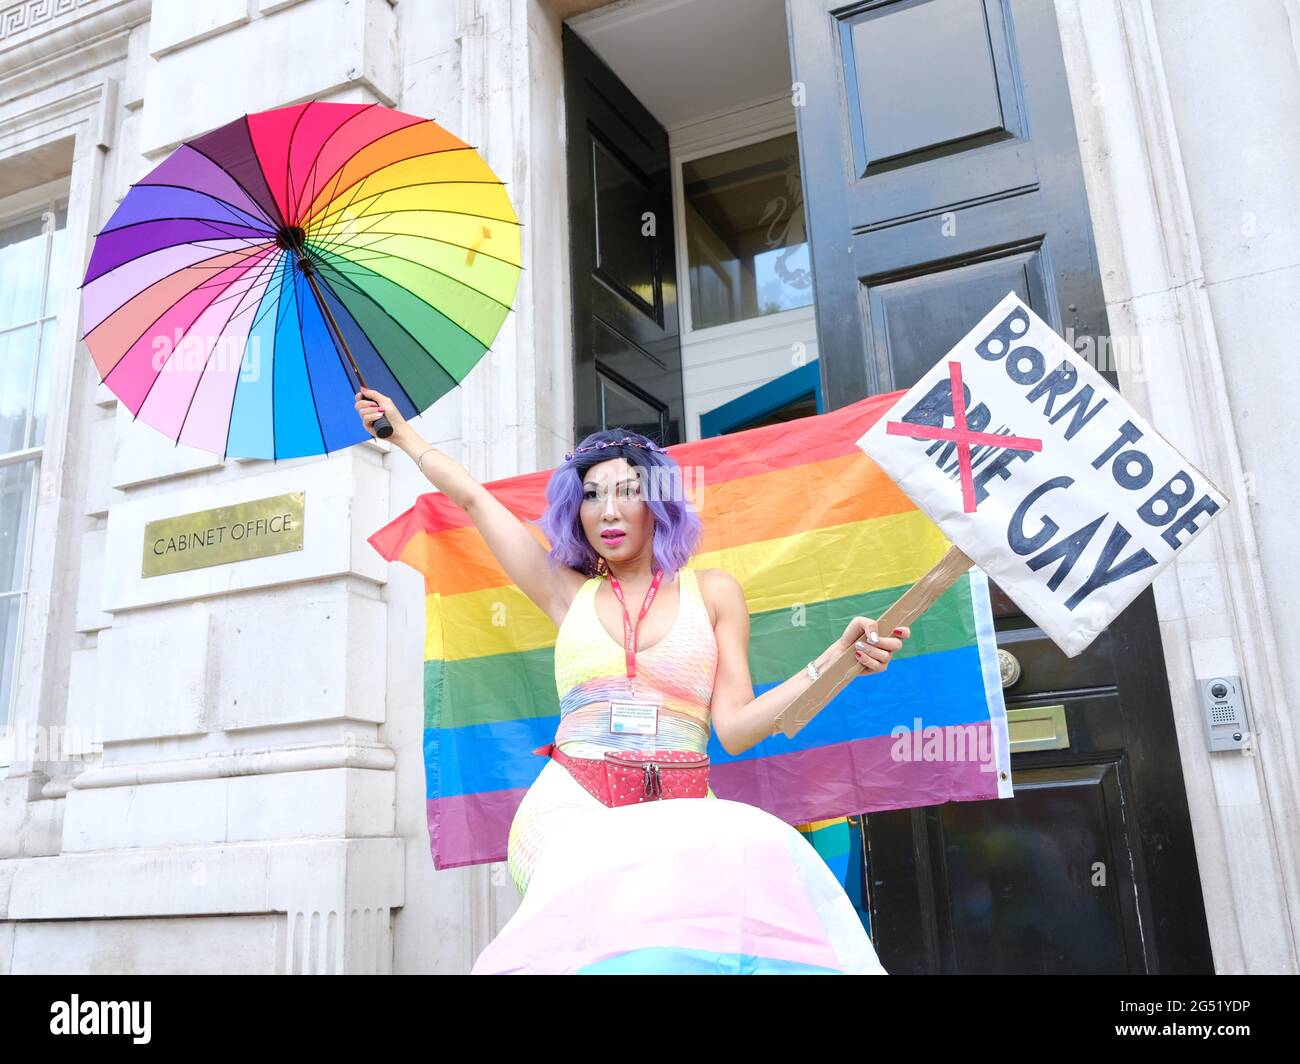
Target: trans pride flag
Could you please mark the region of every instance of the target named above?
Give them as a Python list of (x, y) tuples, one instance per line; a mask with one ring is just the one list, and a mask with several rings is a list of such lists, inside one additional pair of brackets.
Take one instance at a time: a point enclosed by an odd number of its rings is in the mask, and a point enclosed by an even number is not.
[[(684, 472), (684, 487), (705, 528), (691, 568), (724, 568), (742, 584), (751, 613), (750, 669), (756, 695), (785, 681), (839, 637), (854, 615), (877, 616), (946, 553), (950, 543), (855, 443), (897, 400), (896, 394), (871, 397), (829, 413), (667, 448)], [(709, 744), (712, 789), (719, 798), (748, 802), (796, 826), (859, 813), (1012, 796), (1007, 732), (986, 578), (974, 568), (913, 624), (911, 636), (883, 674), (857, 676), (792, 740), (778, 734), (738, 756), (727, 755), (714, 735)], [(425, 578), (427, 627), (424, 656), (425, 757), (429, 830), (436, 869), (506, 860), (509, 827), (521, 799), (546, 762), (531, 751), (554, 738), (560, 717), (552, 663), (556, 626), (508, 578), (463, 509), (434, 491), (368, 539), (382, 557), (414, 566)], [(529, 523), (542, 516), (550, 469), (486, 484), (508, 509)], [(539, 542), (549, 546), (538, 528), (528, 525)]]

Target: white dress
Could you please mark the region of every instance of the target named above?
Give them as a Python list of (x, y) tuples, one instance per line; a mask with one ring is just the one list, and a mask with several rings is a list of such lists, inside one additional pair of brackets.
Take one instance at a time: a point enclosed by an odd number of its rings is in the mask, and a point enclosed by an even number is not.
[[(716, 797), (662, 800), (609, 808), (588, 792), (556, 760), (548, 760), (521, 802), (511, 826), (508, 864), (523, 897), (520, 907), (476, 962), (471, 974), (544, 973), (885, 974), (853, 903), (821, 856), (797, 829), (757, 807)], [(593, 605), (599, 577), (579, 590), (557, 636), (555, 656), (562, 717), (555, 741), (567, 755), (593, 757), (609, 749), (706, 749), (717, 650), (712, 625), (693, 570), (683, 568), (678, 616), (666, 637), (637, 656), (637, 694), (652, 692), (662, 703), (658, 737), (615, 735), (608, 731), (608, 698), (626, 693), (625, 653), (602, 626)]]

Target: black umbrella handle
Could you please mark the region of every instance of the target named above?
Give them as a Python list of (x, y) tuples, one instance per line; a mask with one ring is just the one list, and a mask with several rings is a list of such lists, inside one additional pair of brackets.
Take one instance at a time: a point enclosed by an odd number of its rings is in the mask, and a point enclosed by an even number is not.
[[(381, 439), (386, 439), (393, 434), (393, 427), (386, 417), (381, 412), (381, 416), (373, 422), (371, 424), (376, 436)], [(358, 378), (362, 390), (368, 387), (360, 377), (358, 371)]]
[[(298, 263), (309, 283), (318, 306), (324, 315), (335, 340), (350, 362), (362, 389), (367, 387), (358, 367), (328, 305), (322, 297), (314, 275), (315, 271), (311, 259), (304, 255), (299, 257)], [(382, 414), (377, 420), (371, 423), (375, 436), (380, 439), (386, 439), (393, 434), (393, 427), (386, 417)]]
[[(393, 427), (386, 417), (381, 412), (381, 416), (370, 424), (379, 439), (386, 439), (393, 434)], [(367, 387), (363, 379), (360, 386), (363, 390)]]

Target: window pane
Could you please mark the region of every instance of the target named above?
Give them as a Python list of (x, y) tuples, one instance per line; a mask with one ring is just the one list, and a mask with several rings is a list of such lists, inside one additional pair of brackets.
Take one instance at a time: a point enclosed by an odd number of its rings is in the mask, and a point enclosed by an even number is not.
[[(14, 684), (18, 618), (23, 597), (14, 596), (6, 599), (0, 599), (0, 725), (10, 724), (10, 706)], [(0, 764), (9, 763), (13, 753), (8, 736), (0, 739)]]
[(50, 373), (58, 322), (54, 317), (42, 323), (38, 360), (36, 390), (33, 417), (32, 438), (27, 445), (32, 447), (43, 446), (48, 408), (48, 394)]
[(23, 449), (25, 445), (26, 423), (36, 351), (38, 326), (32, 325), (0, 334), (0, 453)]
[(27, 527), (31, 509), (33, 473), (37, 463), (33, 460), (0, 467), (0, 592), (25, 588), (25, 579)]
[(45, 237), (40, 216), (0, 229), (0, 331), (20, 323), (32, 322), (38, 317), (42, 282), (45, 264)]
[(43, 314), (54, 314), (58, 312), (60, 303), (68, 281), (66, 274), (68, 264), (66, 255), (67, 239), (67, 211), (66, 204), (61, 204), (56, 207), (54, 222), (55, 229), (53, 235), (48, 286)]
[(751, 429), (813, 416), (817, 413), (816, 406), (816, 398), (814, 393), (793, 400), (762, 416), (730, 430), (731, 432), (744, 431)]
[(813, 300), (796, 135), (792, 133), (685, 163), (682, 168), (691, 295), (691, 325), (698, 329), (810, 305)]

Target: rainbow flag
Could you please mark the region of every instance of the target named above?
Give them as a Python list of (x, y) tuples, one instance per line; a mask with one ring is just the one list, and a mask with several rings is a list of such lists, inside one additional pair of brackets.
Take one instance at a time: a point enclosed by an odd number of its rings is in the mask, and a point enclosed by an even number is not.
[[(946, 552), (950, 543), (855, 443), (898, 394), (871, 397), (829, 413), (668, 448), (705, 530), (691, 567), (727, 569), (742, 584), (751, 612), (750, 668), (756, 695), (786, 680), (840, 636), (854, 615), (877, 616)], [(796, 826), (873, 811), (1012, 796), (1009, 749), (986, 578), (974, 568), (922, 616), (886, 673), (856, 677), (792, 740), (778, 734), (736, 757), (710, 738), (711, 785), (717, 797), (752, 803)], [(556, 625), (509, 580), (464, 511), (441, 493), (420, 495), (413, 507), (368, 538), (383, 558), (404, 561), (425, 575), (427, 629), (424, 653), (425, 751), (429, 832), (436, 869), (506, 860), (509, 825), (524, 794), (546, 762), (531, 751), (554, 738), (560, 716), (552, 663)], [(542, 516), (550, 469), (486, 484), (508, 509), (528, 523)], [(527, 524), (539, 542), (549, 545), (538, 527)]]
[(795, 826), (822, 859), (841, 884), (854, 907), (868, 935), (873, 938), (868, 899), (864, 890), (869, 871), (865, 857), (862, 834), (863, 816), (843, 816)]

